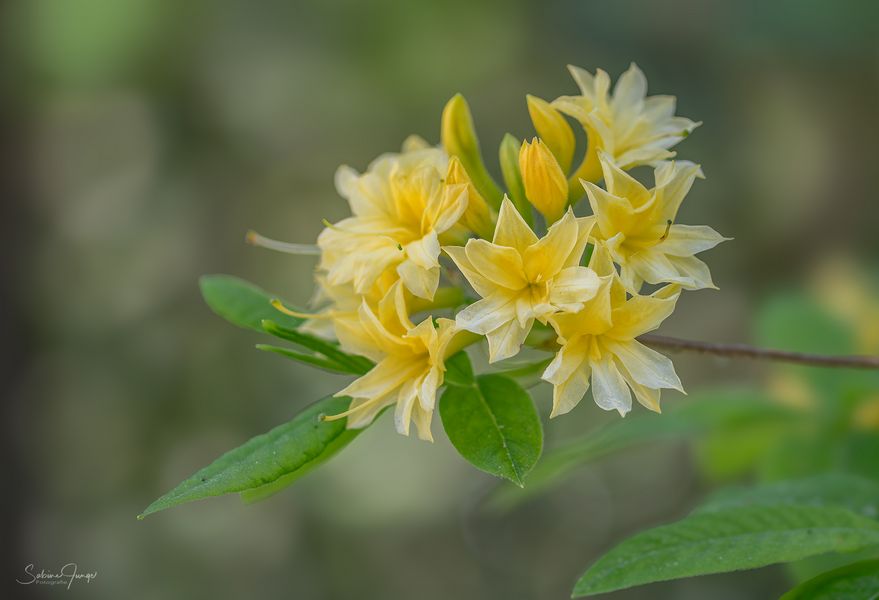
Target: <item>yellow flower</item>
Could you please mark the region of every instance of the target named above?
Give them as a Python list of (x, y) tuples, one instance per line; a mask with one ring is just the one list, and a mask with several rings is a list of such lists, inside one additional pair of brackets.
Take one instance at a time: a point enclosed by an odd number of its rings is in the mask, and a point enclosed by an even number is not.
[(593, 235), (598, 241), (606, 243), (613, 259), (620, 267), (620, 275), (625, 286), (632, 292), (638, 292), (643, 281), (654, 284), (666, 282), (676, 283), (689, 289), (714, 288), (708, 266), (693, 255), (714, 247), (726, 239), (710, 227), (673, 224), (681, 203), (696, 177), (703, 177), (699, 166), (685, 161), (663, 163), (654, 170), (655, 186), (649, 190), (614, 164), (608, 155), (600, 154), (607, 191), (590, 182), (583, 182), (596, 220), (596, 226)]
[(568, 190), (568, 184), (565, 174), (548, 146), (536, 137), (530, 142), (523, 142), (519, 155), (519, 166), (527, 199), (550, 223), (557, 221), (564, 213), (567, 206)]
[(683, 390), (672, 363), (668, 358), (636, 341), (638, 336), (657, 328), (673, 311), (679, 294), (677, 286), (666, 286), (651, 296), (634, 296), (629, 299), (618, 279), (608, 253), (600, 246), (595, 249), (589, 265), (601, 276), (601, 289), (580, 311), (555, 314), (548, 320), (557, 333), (561, 348), (541, 377), (554, 385), (552, 417), (567, 413), (579, 403), (589, 387), (591, 379), (594, 400), (603, 410), (617, 410), (623, 416), (632, 408), (631, 390), (642, 405), (656, 412), (660, 412), (660, 388)]
[(493, 241), (470, 239), (464, 247), (444, 247), (446, 251), (482, 299), (460, 311), (455, 318), (459, 327), (488, 337), (491, 363), (516, 355), (536, 319), (543, 322), (550, 315), (561, 310), (576, 311), (597, 292), (599, 281), (594, 271), (579, 265), (589, 234), (588, 219), (577, 219), (570, 210), (540, 240), (527, 225), (509, 199), (505, 197), (502, 203)]
[(421, 142), (410, 141), (402, 154), (389, 154), (379, 157), (364, 174), (359, 174), (349, 167), (341, 167), (336, 174), (336, 185), (339, 192), (349, 202), (353, 215), (325, 229), (318, 238), (321, 255), (319, 269), (325, 272), (330, 286), (352, 283), (357, 294), (365, 294), (387, 270), (393, 270), (412, 294), (431, 300), (438, 284), (440, 272), (438, 259), (441, 241), (446, 242), (462, 238), (462, 232), (454, 228), (468, 207), (467, 185), (463, 184), (448, 185), (443, 181), (448, 168), (448, 158), (440, 148), (421, 147)]
[(416, 327), (409, 318), (401, 284), (397, 283), (374, 309), (364, 300), (355, 314), (335, 319), (335, 330), (341, 346), (345, 351), (368, 357), (377, 363), (370, 371), (339, 392), (335, 396), (350, 396), (352, 401), (348, 410), (341, 414), (325, 417), (330, 420), (347, 416), (349, 429), (366, 427), (385, 406), (395, 405), (395, 427), (399, 433), (408, 436), (411, 422), (415, 423), (419, 438), (432, 441), (430, 426), (435, 405), (437, 389), (444, 383), (445, 359), (466, 345), (466, 337), (459, 338), (457, 344), (452, 343), (458, 333), (451, 319), (438, 319), (436, 328), (431, 316), (426, 318)]
[(575, 147), (575, 137), (572, 129), (563, 115), (544, 100), (532, 95), (527, 95), (526, 100), (530, 117), (539, 137), (545, 142), (557, 160), (562, 170), (567, 172), (570, 167)]
[(295, 313), (295, 316), (307, 319), (299, 327), (300, 331), (331, 340), (338, 339), (335, 330), (335, 323), (341, 319), (356, 317), (358, 310), (364, 302), (372, 309), (376, 309), (380, 301), (386, 296), (397, 280), (396, 274), (392, 271), (385, 271), (365, 294), (358, 294), (351, 282), (338, 285), (332, 285), (328, 283), (326, 275), (320, 273), (315, 277), (316, 285), (315, 293), (309, 303), (316, 311), (311, 313)]
[(674, 116), (676, 100), (673, 96), (656, 96), (646, 97), (647, 81), (641, 70), (634, 63), (619, 79), (612, 94), (610, 94), (610, 78), (605, 71), (598, 69), (595, 75), (577, 67), (568, 67), (581, 92), (580, 96), (562, 96), (552, 103), (553, 107), (579, 121), (587, 132), (589, 142), (586, 157), (575, 176), (596, 182), (601, 174), (597, 158), (598, 150), (606, 152), (619, 167), (626, 168), (647, 164), (652, 165), (675, 156), (669, 149), (693, 131), (699, 124), (688, 119)]
[(467, 186), (468, 206), (460, 220), (460, 225), (471, 231), (475, 232), (479, 237), (490, 238), (494, 230), (494, 218), (491, 210), (486, 201), (476, 189), (458, 157), (452, 156), (449, 160), (445, 183), (448, 185), (463, 184)]

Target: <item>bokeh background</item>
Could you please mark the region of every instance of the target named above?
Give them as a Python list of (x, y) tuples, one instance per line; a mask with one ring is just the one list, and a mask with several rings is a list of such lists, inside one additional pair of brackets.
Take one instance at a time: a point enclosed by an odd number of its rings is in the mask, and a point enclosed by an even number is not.
[[(871, 0), (669, 0), (436, 1), (24, 0), (0, 8), (0, 101), (2, 290), (0, 324), (3, 343), (3, 597), (176, 598), (567, 598), (575, 579), (602, 552), (635, 530), (683, 516), (711, 486), (687, 443), (651, 445), (584, 468), (563, 486), (500, 516), (480, 512), (480, 499), (495, 483), (460, 460), (437, 426), (433, 446), (394, 434), (390, 422), (379, 422), (332, 462), (277, 496), (247, 508), (233, 496), (184, 506), (139, 522), (134, 518), (149, 502), (226, 450), (288, 419), (306, 404), (339, 388), (341, 380), (253, 350), (256, 336), (223, 323), (202, 304), (196, 283), (200, 274), (222, 272), (243, 276), (300, 304), (310, 297), (313, 258), (283, 256), (243, 245), (248, 227), (279, 239), (308, 242), (347, 210), (333, 188), (333, 172), (343, 162), (360, 169), (414, 132), (437, 143), (441, 106), (457, 91), (468, 97), (490, 166), (503, 133), (531, 136), (524, 94), (550, 98), (575, 91), (564, 64), (605, 68), (615, 77), (634, 60), (646, 71), (652, 92), (677, 94), (680, 113), (705, 124), (677, 148), (681, 157), (701, 162), (708, 178), (696, 184), (682, 212), (681, 222), (709, 224), (734, 239), (705, 255), (721, 290), (686, 294), (663, 333), (717, 341), (755, 341), (760, 318), (779, 295), (826, 291), (836, 272), (866, 300), (843, 313), (855, 335), (876, 320), (877, 296), (867, 286), (879, 257), (879, 4)], [(614, 598), (773, 598), (790, 585), (786, 570), (771, 568), (744, 575), (713, 576), (619, 593)], [(769, 388), (778, 373), (765, 366), (677, 355), (678, 371), (691, 392), (736, 384)], [(14, 584), (28, 562), (50, 569), (72, 561), (100, 575), (69, 590)], [(550, 447), (612, 418), (586, 400), (569, 416), (546, 426)], [(546, 415), (548, 390), (540, 389), (537, 400)]]

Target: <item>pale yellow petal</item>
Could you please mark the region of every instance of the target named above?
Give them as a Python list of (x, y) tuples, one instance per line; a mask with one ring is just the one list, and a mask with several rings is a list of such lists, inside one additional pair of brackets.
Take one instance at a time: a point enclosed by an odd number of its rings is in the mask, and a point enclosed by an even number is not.
[(473, 288), (482, 298), (490, 295), (498, 286), (483, 276), (472, 264), (466, 254), (465, 248), (458, 246), (447, 246), (442, 249), (452, 260)]
[(621, 232), (625, 232), (635, 210), (626, 198), (616, 196), (593, 183), (580, 180), (586, 191), (593, 214), (596, 219), (597, 229), (596, 236), (604, 240), (611, 238)]
[(668, 255), (684, 257), (693, 255), (710, 249), (722, 242), (728, 240), (709, 226), (699, 226), (679, 225), (675, 224), (670, 227), (667, 237), (659, 246), (659, 250)]
[(553, 405), (550, 417), (551, 419), (569, 412), (582, 400), (589, 388), (591, 372), (588, 363), (583, 363), (581, 367), (574, 372), (568, 379), (554, 386), (553, 391)]
[(515, 356), (519, 351), (533, 324), (533, 318), (523, 325), (516, 319), (512, 320), (489, 332), (486, 335), (489, 346), (489, 362), (494, 363)]
[(395, 429), (399, 434), (408, 436), (412, 417), (413, 408), (416, 403), (416, 398), (417, 380), (411, 379), (406, 381), (400, 386), (397, 398), (394, 416)]
[(440, 275), (440, 270), (439, 266), (431, 268), (424, 268), (415, 264), (412, 260), (407, 260), (398, 265), (397, 270), (401, 280), (409, 291), (416, 296), (428, 300), (432, 300), (434, 296), (439, 283)]
[(688, 288), (696, 288), (696, 281), (690, 276), (684, 273), (672, 259), (676, 258), (665, 255), (658, 246), (638, 251), (627, 258), (625, 266), (632, 269), (636, 276), (651, 284), (668, 283), (677, 283)]
[(550, 227), (546, 235), (535, 244), (527, 248), (522, 255), (524, 266), (525, 274), (529, 281), (536, 282), (547, 281), (556, 276), (566, 263), (579, 238), (579, 225), (570, 208), (561, 220)]
[(624, 365), (627, 372), (635, 382), (650, 388), (669, 388), (683, 391), (682, 385), (675, 371), (672, 361), (667, 357), (647, 347), (636, 340), (621, 342), (610, 340), (605, 340), (605, 347), (610, 352)]
[(643, 102), (645, 98), (647, 90), (647, 82), (643, 72), (639, 69), (635, 63), (632, 63), (627, 71), (622, 74), (618, 80), (614, 89), (613, 98), (611, 104), (615, 111), (629, 111), (635, 113), (640, 112), (643, 108)]
[(466, 330), (483, 335), (497, 329), (506, 323), (516, 319), (515, 304), (516, 296), (503, 293), (495, 293), (464, 308), (456, 314), (456, 324), (458, 328)]
[(625, 416), (631, 409), (632, 403), (631, 393), (624, 379), (609, 354), (603, 354), (600, 359), (589, 361), (592, 373), (592, 391), (594, 400), (599, 407), (605, 410), (617, 410), (621, 416)]
[(627, 199), (633, 208), (637, 208), (649, 199), (650, 195), (649, 191), (643, 185), (630, 175), (615, 164), (612, 157), (603, 152), (599, 152), (599, 158), (604, 176), (606, 188), (609, 193), (615, 196)]
[(684, 285), (690, 289), (717, 289), (713, 282), (708, 266), (701, 260), (692, 256), (686, 257), (668, 256), (669, 260), (677, 271), (681, 274), (682, 278), (691, 282), (689, 286)]
[(336, 397), (349, 396), (353, 398), (374, 399), (383, 398), (398, 389), (407, 381), (417, 376), (424, 368), (424, 364), (404, 357), (391, 356), (382, 360), (368, 372), (337, 393)]
[(549, 296), (550, 303), (562, 310), (570, 312), (575, 312), (581, 309), (584, 303), (594, 298), (600, 288), (601, 282), (598, 276), (593, 270), (586, 267), (569, 267), (562, 270), (553, 280)]
[(502, 246), (508, 246), (522, 252), (529, 246), (537, 242), (538, 238), (524, 220), (521, 215), (506, 195), (502, 202), (492, 243)]
[(634, 296), (612, 312), (613, 328), (605, 334), (614, 340), (623, 341), (630, 340), (650, 331), (655, 330), (674, 310), (678, 295), (668, 298), (659, 298), (647, 296)]
[(522, 257), (517, 249), (508, 246), (498, 245), (479, 239), (469, 240), (465, 248), (466, 256), (475, 269), (485, 278), (497, 286), (501, 286), (510, 290), (519, 290), (525, 288), (528, 283), (525, 277)]

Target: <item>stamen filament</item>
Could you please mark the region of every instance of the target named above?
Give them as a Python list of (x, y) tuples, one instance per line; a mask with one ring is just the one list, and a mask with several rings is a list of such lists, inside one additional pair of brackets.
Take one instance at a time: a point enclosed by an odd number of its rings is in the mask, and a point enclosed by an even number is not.
[(252, 230), (249, 230), (246, 235), (245, 240), (248, 244), (288, 254), (299, 255), (320, 255), (320, 250), (318, 246), (310, 244), (301, 244), (284, 242), (271, 239), (263, 236)]
[(271, 299), (271, 305), (278, 311), (286, 315), (304, 319), (331, 318), (334, 316), (330, 312), (320, 313), (304, 313), (292, 310), (283, 305), (283, 303), (278, 299)]

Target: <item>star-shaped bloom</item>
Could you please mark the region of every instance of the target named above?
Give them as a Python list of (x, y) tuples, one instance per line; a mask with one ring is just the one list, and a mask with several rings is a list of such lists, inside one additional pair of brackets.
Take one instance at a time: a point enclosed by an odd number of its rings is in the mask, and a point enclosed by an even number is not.
[(714, 288), (708, 266), (693, 255), (714, 247), (726, 239), (710, 227), (674, 224), (681, 203), (697, 177), (703, 177), (699, 166), (686, 161), (664, 162), (654, 171), (655, 187), (648, 189), (617, 166), (607, 155), (602, 153), (600, 158), (607, 190), (589, 182), (583, 182), (597, 223), (593, 233), (595, 239), (606, 244), (614, 261), (620, 265), (620, 274), (625, 287), (634, 293), (639, 291), (642, 283), (676, 283), (688, 289)]
[(541, 377), (554, 385), (552, 417), (567, 413), (583, 398), (591, 382), (595, 403), (604, 410), (617, 410), (623, 416), (632, 408), (631, 391), (642, 405), (654, 411), (660, 411), (660, 390), (665, 387), (683, 391), (670, 359), (638, 342), (637, 337), (656, 328), (673, 312), (679, 293), (679, 286), (669, 285), (650, 296), (633, 296), (629, 298), (617, 276), (609, 255), (603, 247), (597, 246), (589, 264), (601, 277), (601, 290), (578, 311), (559, 313), (550, 317), (549, 322), (556, 331), (561, 348)]
[(482, 299), (461, 310), (456, 317), (458, 327), (488, 337), (491, 363), (513, 356), (517, 353), (536, 320), (543, 322), (551, 315), (562, 310), (575, 311), (596, 294), (600, 282), (593, 271), (579, 264), (589, 236), (590, 219), (577, 219), (570, 210), (549, 229), (545, 237), (538, 239), (508, 198), (504, 198), (492, 242), (480, 239), (470, 239), (464, 247), (444, 247), (446, 251)]
[(419, 297), (431, 300), (438, 285), (440, 272), (438, 260), (441, 242), (464, 238), (464, 232), (454, 229), (468, 207), (467, 185), (463, 183), (447, 184), (444, 179), (448, 169), (448, 158), (443, 150), (410, 143), (408, 150), (400, 154), (387, 154), (378, 158), (363, 175), (348, 167), (341, 167), (336, 174), (336, 185), (339, 192), (349, 203), (354, 215), (326, 228), (317, 239), (322, 254), (318, 269), (324, 271), (330, 286), (352, 283), (357, 294), (365, 294), (387, 270), (394, 271), (408, 290)]
[(376, 362), (376, 366), (334, 396), (350, 396), (352, 401), (348, 410), (341, 414), (325, 418), (330, 419), (348, 417), (347, 428), (361, 428), (367, 426), (384, 407), (395, 405), (395, 427), (399, 433), (408, 436), (411, 422), (415, 423), (419, 438), (433, 441), (430, 426), (435, 405), (437, 389), (443, 384), (446, 358), (461, 349), (465, 343), (454, 343), (458, 332), (452, 319), (437, 319), (435, 327), (433, 317), (427, 317), (416, 327), (409, 318), (401, 282), (397, 282), (375, 309), (364, 300), (355, 315), (341, 316), (334, 320), (335, 330), (343, 350), (369, 358)]
[(647, 164), (652, 165), (675, 156), (670, 148), (678, 143), (700, 124), (686, 118), (675, 116), (676, 101), (673, 96), (646, 96), (647, 82), (643, 73), (634, 63), (619, 79), (611, 95), (610, 76), (599, 68), (594, 75), (578, 67), (568, 67), (581, 92), (579, 96), (562, 96), (552, 103), (553, 107), (579, 121), (587, 132), (589, 142), (586, 156), (576, 176), (596, 182), (601, 175), (596, 152), (605, 151), (621, 169)]

